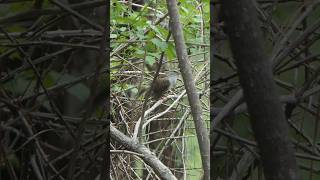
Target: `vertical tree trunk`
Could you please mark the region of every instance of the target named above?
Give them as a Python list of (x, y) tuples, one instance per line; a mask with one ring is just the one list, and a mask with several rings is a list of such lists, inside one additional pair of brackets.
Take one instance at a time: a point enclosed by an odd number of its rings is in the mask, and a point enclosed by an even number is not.
[(271, 62), (268, 58), (263, 46), (263, 41), (252, 0), (222, 0), (222, 10), (226, 25), (226, 31), (229, 36), (232, 52), (237, 64), (240, 81), (244, 93), (244, 97), (247, 104), (255, 137), (258, 143), (263, 164), (265, 176), (267, 180), (298, 180), (297, 170), (293, 148), (288, 135), (288, 127), (276, 90), (271, 68)]

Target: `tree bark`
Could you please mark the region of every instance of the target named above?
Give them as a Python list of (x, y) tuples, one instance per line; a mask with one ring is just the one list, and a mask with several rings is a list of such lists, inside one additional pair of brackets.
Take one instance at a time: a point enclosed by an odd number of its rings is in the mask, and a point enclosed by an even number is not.
[(210, 180), (210, 146), (209, 135), (207, 130), (206, 125), (202, 117), (202, 110), (200, 102), (198, 92), (197, 94), (195, 83), (192, 75), (192, 71), (191, 66), (189, 61), (181, 24), (180, 23), (180, 19), (176, 0), (167, 0), (167, 5), (169, 13), (170, 21), (170, 29), (172, 33), (174, 39), (176, 52), (179, 64), (180, 71), (182, 76), (187, 95), (192, 114), (198, 141), (202, 160), (202, 164), (204, 172), (203, 179)]
[(264, 169), (264, 173), (267, 180), (298, 180), (297, 169), (293, 148), (288, 135), (288, 125), (286, 122), (273, 79), (271, 62), (266, 53), (263, 47), (263, 41), (252, 0), (222, 0), (222, 11), (226, 25), (226, 30), (229, 37), (233, 55), (237, 65), (241, 85), (243, 89), (244, 97), (247, 104), (251, 120), (251, 124), (259, 147)]
[(118, 142), (124, 146), (129, 150), (136, 152), (140, 154), (143, 154), (143, 159), (149, 166), (153, 168), (153, 169), (160, 178), (166, 180), (177, 180), (177, 179), (172, 173), (169, 168), (164, 165), (156, 156), (155, 154), (151, 152), (148, 148), (138, 143), (135, 140), (128, 137), (111, 125), (110, 126), (110, 134), (111, 138)]

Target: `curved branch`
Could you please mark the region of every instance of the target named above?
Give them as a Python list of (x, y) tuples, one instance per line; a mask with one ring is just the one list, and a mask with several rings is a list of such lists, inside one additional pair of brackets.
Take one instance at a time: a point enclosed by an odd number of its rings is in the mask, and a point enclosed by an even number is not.
[(177, 180), (177, 179), (172, 173), (169, 168), (164, 165), (157, 157), (157, 156), (153, 153), (146, 147), (145, 146), (138, 143), (135, 140), (128, 137), (111, 125), (110, 126), (110, 137), (124, 146), (129, 150), (143, 155), (142, 159), (151, 167), (152, 167), (158, 176), (165, 180)]

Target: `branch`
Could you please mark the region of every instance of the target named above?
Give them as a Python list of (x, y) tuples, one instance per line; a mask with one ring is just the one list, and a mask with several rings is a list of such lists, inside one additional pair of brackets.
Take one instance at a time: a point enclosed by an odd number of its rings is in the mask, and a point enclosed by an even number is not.
[(222, 10), (226, 24), (226, 30), (230, 40), (231, 49), (238, 68), (240, 83), (243, 89), (244, 98), (247, 104), (253, 131), (259, 147), (266, 180), (298, 180), (297, 169), (293, 146), (288, 135), (288, 125), (283, 111), (281, 105), (279, 97), (276, 91), (276, 86), (273, 79), (272, 68), (272, 62), (268, 57), (264, 48), (262, 34), (259, 28), (257, 15), (252, 0), (241, 0), (237, 1), (225, 0), (222, 3)]
[(176, 0), (167, 0), (167, 5), (169, 13), (170, 21), (170, 28), (173, 36), (180, 69), (184, 84), (188, 98), (189, 103), (195, 126), (198, 141), (202, 160), (202, 164), (204, 171), (203, 175), (204, 179), (210, 179), (210, 145), (209, 136), (208, 132), (206, 128), (205, 122), (202, 117), (202, 110), (198, 94), (196, 90), (195, 82), (192, 75), (192, 71), (186, 48), (185, 41), (183, 35), (182, 27), (180, 23), (180, 19)]
[(110, 137), (127, 148), (129, 150), (135, 152), (139, 154), (143, 154), (142, 158), (149, 166), (153, 168), (153, 169), (159, 177), (164, 180), (177, 180), (177, 179), (172, 173), (169, 168), (164, 165), (155, 155), (155, 154), (150, 151), (147, 147), (138, 143), (135, 140), (128, 137), (114, 127), (115, 126), (110, 125)]

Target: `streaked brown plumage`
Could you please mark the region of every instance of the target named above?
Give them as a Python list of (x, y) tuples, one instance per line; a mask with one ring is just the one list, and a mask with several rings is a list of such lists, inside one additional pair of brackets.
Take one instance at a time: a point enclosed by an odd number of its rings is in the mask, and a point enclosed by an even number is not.
[(159, 75), (159, 76), (155, 81), (154, 87), (151, 90), (151, 95), (156, 99), (158, 99), (163, 96), (166, 91), (175, 86), (177, 78), (177, 74), (173, 72), (171, 72), (167, 74), (169, 75), (162, 75), (164, 74)]

